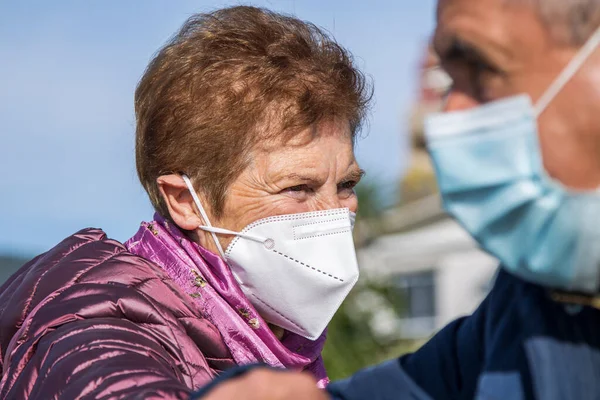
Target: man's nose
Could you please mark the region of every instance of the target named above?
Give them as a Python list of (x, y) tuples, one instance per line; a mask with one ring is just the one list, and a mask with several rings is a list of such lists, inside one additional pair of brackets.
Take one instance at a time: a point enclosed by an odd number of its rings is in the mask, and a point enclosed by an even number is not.
[(447, 95), (443, 107), (443, 112), (448, 112), (466, 110), (477, 107), (481, 104), (471, 96), (463, 92), (459, 91), (451, 90)]

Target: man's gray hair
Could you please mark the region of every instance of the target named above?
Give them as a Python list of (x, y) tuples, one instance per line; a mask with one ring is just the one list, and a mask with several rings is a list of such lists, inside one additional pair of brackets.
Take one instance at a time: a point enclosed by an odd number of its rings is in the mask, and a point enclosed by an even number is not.
[(569, 45), (582, 45), (594, 32), (600, 25), (600, 0), (507, 0), (513, 4), (523, 4), (534, 6), (539, 14), (543, 22), (554, 35), (556, 35), (556, 39), (561, 41)]

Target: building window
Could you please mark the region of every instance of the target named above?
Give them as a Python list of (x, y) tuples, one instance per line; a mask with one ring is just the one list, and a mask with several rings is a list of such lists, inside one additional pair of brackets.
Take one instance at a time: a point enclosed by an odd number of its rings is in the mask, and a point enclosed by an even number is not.
[(401, 294), (400, 298), (403, 303), (401, 309), (404, 310), (402, 318), (424, 318), (436, 316), (435, 301), (435, 281), (433, 271), (397, 276), (395, 281), (396, 287)]

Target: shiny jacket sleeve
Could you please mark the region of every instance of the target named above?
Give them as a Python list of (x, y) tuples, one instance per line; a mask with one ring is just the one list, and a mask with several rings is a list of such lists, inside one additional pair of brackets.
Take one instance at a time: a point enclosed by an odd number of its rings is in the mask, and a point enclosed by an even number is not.
[[(167, 288), (168, 284), (147, 265), (131, 261), (123, 248), (106, 242), (89, 242), (84, 236), (67, 244), (61, 254), (43, 255), (20, 270), (0, 291), (0, 348), (2, 359), (2, 379), (0, 383), (0, 399), (64, 399), (155, 398), (186, 399), (193, 390), (212, 379), (213, 375), (203, 355), (194, 353), (198, 348), (192, 339), (198, 326), (187, 326), (185, 309), (177, 296)], [(87, 246), (94, 246), (92, 253), (95, 257), (87, 257), (83, 252)], [(152, 293), (160, 293), (160, 302)]]

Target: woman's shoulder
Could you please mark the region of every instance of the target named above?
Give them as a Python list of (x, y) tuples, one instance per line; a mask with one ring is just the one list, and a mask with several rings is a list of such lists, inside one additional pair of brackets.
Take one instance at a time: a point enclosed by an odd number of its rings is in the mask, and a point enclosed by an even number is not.
[(151, 331), (165, 327), (171, 343), (177, 343), (189, 353), (185, 357), (190, 364), (206, 365), (205, 357), (213, 357), (223, 362), (210, 366), (216, 369), (232, 366), (232, 359), (216, 328), (193, 307), (186, 294), (179, 289), (159, 266), (139, 256), (130, 253), (124, 245), (107, 237), (101, 229), (84, 229), (65, 239), (52, 249), (30, 261), (12, 276), (0, 289), (0, 356), (4, 357), (7, 351), (14, 352), (14, 335), (19, 336), (19, 344), (28, 340), (39, 333), (72, 323), (102, 323), (134, 325), (145, 331), (147, 326)]
[[(102, 230), (90, 228), (80, 231), (68, 237), (46, 252), (36, 257), (24, 265), (4, 283), (0, 290), (0, 341), (5, 339), (2, 334), (8, 330), (13, 331), (23, 324), (37, 308), (49, 303), (55, 303), (57, 298), (71, 292), (76, 288), (85, 288), (88, 293), (92, 289), (97, 293), (107, 293), (110, 289), (119, 287), (123, 290), (132, 292), (142, 279), (147, 281), (161, 278), (159, 269), (142, 258), (132, 254), (119, 242), (108, 238)], [(79, 296), (78, 300), (79, 304), (88, 304), (100, 300), (89, 296)]]
[(66, 238), (56, 246), (27, 263), (8, 279), (0, 289), (0, 327), (12, 323), (19, 325), (34, 308), (75, 291), (88, 294), (84, 296), (77, 293), (78, 303), (103, 302), (101, 294), (118, 291), (123, 296), (139, 297), (145, 302), (155, 304), (164, 312), (178, 316), (202, 318), (199, 311), (195, 309), (187, 294), (173, 282), (163, 269), (151, 261), (132, 253), (121, 243), (108, 237), (101, 229), (88, 228), (80, 231)]
[[(108, 238), (100, 229), (85, 229), (67, 238), (50, 250), (27, 263), (0, 288), (0, 368), (16, 376), (27, 376), (21, 380), (35, 379), (29, 366), (26, 372), (18, 373), (23, 365), (35, 365), (42, 360), (59, 360), (70, 345), (83, 349), (109, 352), (116, 345), (119, 349), (118, 353), (131, 353), (133, 358), (142, 347), (144, 354), (153, 354), (171, 367), (181, 366), (177, 380), (190, 388), (195, 388), (209, 380), (218, 371), (231, 367), (234, 361), (215, 327), (193, 308), (188, 298), (157, 265), (128, 251), (124, 245)], [(12, 380), (4, 388), (0, 382), (0, 396), (14, 384)], [(139, 364), (136, 369), (155, 368), (149, 359), (150, 367)], [(64, 366), (58, 369), (68, 376), (71, 370)], [(77, 366), (80, 361), (76, 356), (68, 364)], [(111, 370), (107, 369), (94, 372), (100, 374)]]
[(25, 290), (33, 300), (38, 297), (44, 297), (50, 293), (77, 283), (85, 282), (90, 283), (112, 283), (119, 282), (123, 284), (134, 283), (141, 277), (149, 277), (159, 274), (161, 270), (139, 256), (129, 253), (123, 244), (115, 240), (109, 239), (101, 229), (86, 228), (68, 237), (46, 252), (36, 257), (27, 263), (8, 279), (0, 289), (0, 309), (5, 304), (2, 300), (10, 296), (14, 302), (14, 295), (19, 291)]

